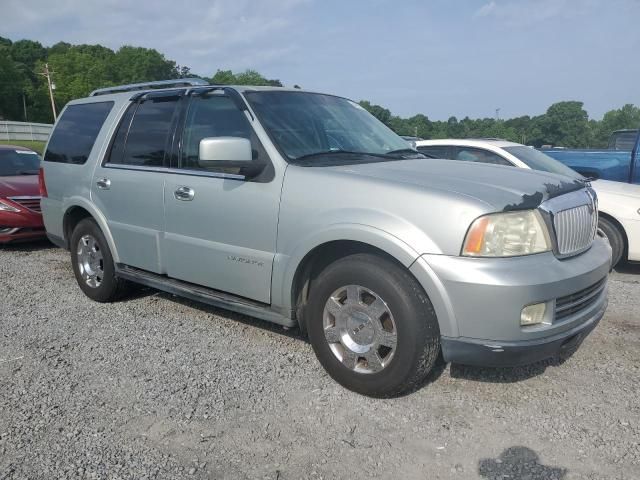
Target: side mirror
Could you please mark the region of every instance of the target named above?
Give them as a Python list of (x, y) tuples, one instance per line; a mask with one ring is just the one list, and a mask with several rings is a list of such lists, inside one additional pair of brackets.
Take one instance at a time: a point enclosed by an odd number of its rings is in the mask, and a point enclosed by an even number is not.
[(211, 137), (201, 139), (199, 145), (199, 163), (201, 167), (217, 167), (219, 162), (248, 162), (252, 161), (251, 143), (248, 139), (237, 137)]
[(258, 175), (264, 169), (264, 165), (254, 161), (251, 143), (248, 139), (240, 137), (208, 137), (200, 140), (199, 147), (199, 158), (198, 163), (201, 168), (222, 168), (239, 169), (239, 174), (251, 177)]

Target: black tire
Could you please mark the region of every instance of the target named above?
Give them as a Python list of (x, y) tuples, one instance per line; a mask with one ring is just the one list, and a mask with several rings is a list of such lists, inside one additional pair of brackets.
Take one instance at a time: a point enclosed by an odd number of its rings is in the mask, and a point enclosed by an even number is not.
[[(342, 258), (329, 265), (313, 279), (311, 283), (308, 303), (305, 309), (305, 320), (309, 338), (319, 361), (332, 378), (348, 389), (367, 396), (382, 398), (394, 397), (412, 390), (423, 382), (435, 364), (440, 351), (440, 332), (434, 308), (422, 288), (409, 272), (391, 260), (374, 254), (358, 253)], [(336, 357), (325, 336), (323, 316), (326, 303), (335, 291), (348, 285), (357, 285), (376, 293), (387, 305), (394, 319), (397, 342), (392, 359), (382, 370), (370, 373), (360, 373), (347, 367)]]
[(601, 217), (599, 219), (599, 227), (605, 234), (612, 248), (612, 268), (614, 268), (621, 260), (625, 251), (625, 239), (623, 234), (619, 227), (611, 221), (605, 218)]
[[(80, 221), (73, 231), (70, 241), (71, 260), (74, 273), (79, 286), (84, 293), (93, 300), (99, 302), (112, 302), (122, 297), (127, 289), (128, 284), (125, 280), (118, 278), (115, 274), (115, 265), (107, 242), (101, 230), (94, 220), (89, 217)], [(98, 286), (90, 286), (83, 277), (81, 271), (78, 253), (77, 254), (81, 239), (87, 235), (93, 237), (102, 255), (102, 266), (103, 272)]]

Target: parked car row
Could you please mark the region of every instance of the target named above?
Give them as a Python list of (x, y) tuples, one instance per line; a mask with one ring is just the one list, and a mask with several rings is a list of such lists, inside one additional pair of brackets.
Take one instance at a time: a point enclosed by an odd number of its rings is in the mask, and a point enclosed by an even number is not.
[[(435, 157), (516, 167), (537, 170), (559, 174), (571, 178), (581, 178), (580, 174), (544, 153), (530, 147), (515, 143), (497, 139), (445, 139), (441, 140), (424, 140), (416, 142), (416, 146), (419, 151)], [(598, 196), (599, 227), (606, 236), (612, 247), (612, 265), (617, 265), (621, 260), (640, 261), (640, 186), (610, 181), (593, 179), (591, 183)]]
[(413, 388), (429, 374), (439, 356), (449, 362), (483, 365), (519, 365), (573, 351), (604, 315), (607, 304), (607, 282), (612, 250), (606, 238), (597, 234), (597, 195), (589, 183), (575, 174), (428, 158), (414, 149), (355, 102), (335, 96), (285, 88), (213, 86), (197, 79), (109, 87), (69, 103), (60, 115), (47, 146), (41, 170), (41, 203), (48, 239), (69, 250), (74, 273), (81, 290), (94, 301), (109, 302), (124, 296), (131, 281), (301, 330), (307, 334), (321, 364), (336, 381), (353, 390), (371, 396), (393, 396)]

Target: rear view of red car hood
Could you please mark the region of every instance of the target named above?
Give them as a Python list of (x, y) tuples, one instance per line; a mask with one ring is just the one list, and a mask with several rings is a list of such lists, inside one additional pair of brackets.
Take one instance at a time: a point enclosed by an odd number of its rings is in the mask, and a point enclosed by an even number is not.
[(21, 175), (19, 176), (0, 176), (0, 197), (23, 196), (39, 196), (38, 177), (37, 175)]

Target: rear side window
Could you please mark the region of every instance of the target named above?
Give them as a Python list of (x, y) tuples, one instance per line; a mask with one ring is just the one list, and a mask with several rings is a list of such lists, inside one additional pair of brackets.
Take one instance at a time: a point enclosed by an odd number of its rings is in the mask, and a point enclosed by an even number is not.
[(52, 134), (44, 157), (45, 161), (52, 162), (78, 164), (84, 164), (87, 160), (96, 139), (107, 117), (115, 102), (99, 102), (73, 105), (68, 106), (59, 120)]
[(108, 163), (138, 166), (161, 167), (170, 148), (170, 139), (178, 98), (174, 96), (147, 99), (136, 105), (132, 105), (125, 114), (116, 133), (109, 156)]
[(434, 146), (418, 146), (416, 149), (422, 153), (432, 156), (436, 158), (445, 159), (451, 159), (450, 150), (452, 149), (448, 146), (444, 146), (440, 145), (441, 146), (432, 145)]
[(512, 163), (502, 157), (501, 156), (490, 151), (477, 148), (465, 147), (457, 147), (454, 159), (458, 160), (492, 164), (508, 166), (513, 166)]

